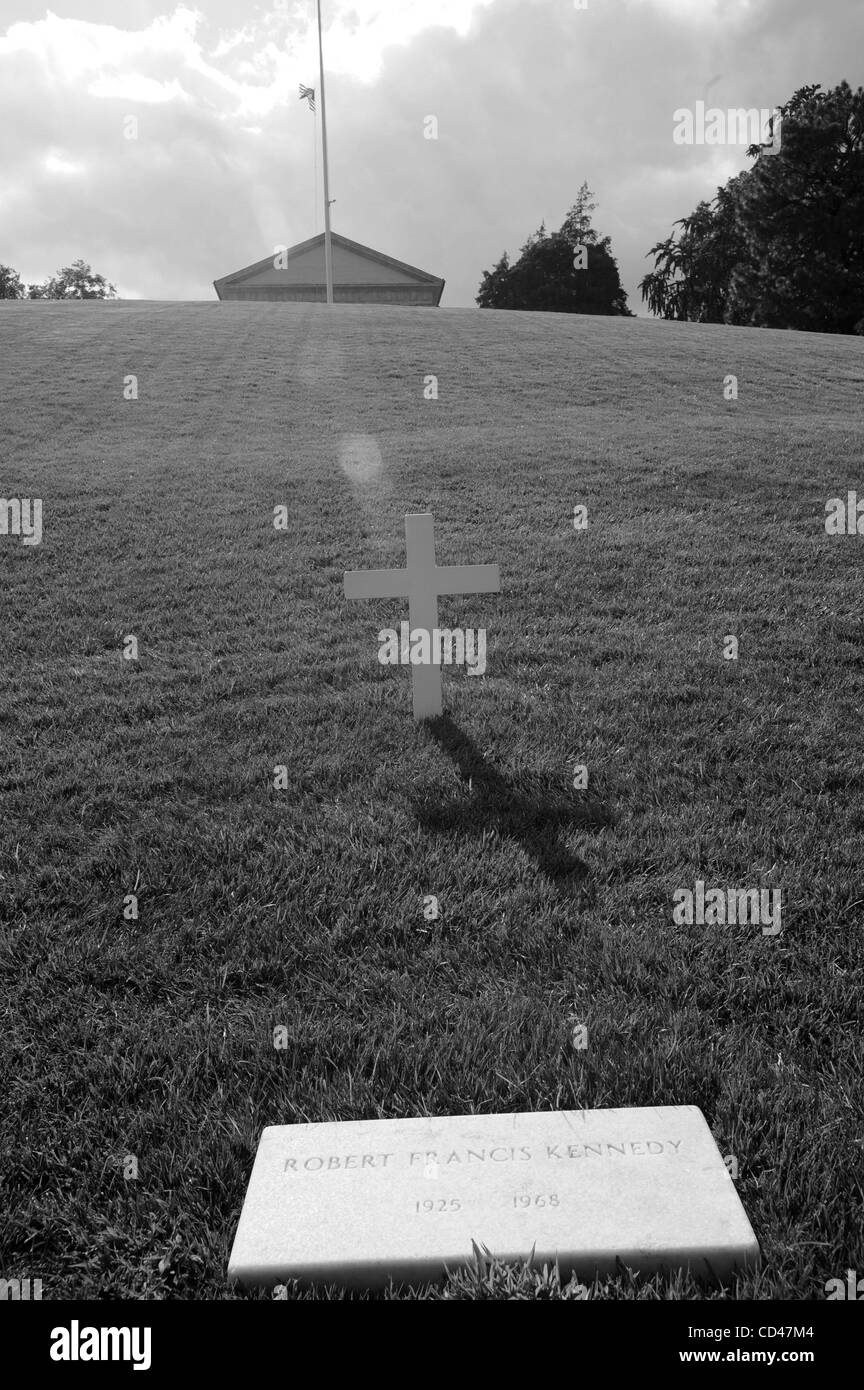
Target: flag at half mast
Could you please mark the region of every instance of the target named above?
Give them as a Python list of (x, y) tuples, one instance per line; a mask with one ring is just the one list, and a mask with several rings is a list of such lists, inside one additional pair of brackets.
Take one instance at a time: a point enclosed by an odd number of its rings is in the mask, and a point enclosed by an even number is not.
[(299, 89), (299, 100), (307, 99), (310, 110), (315, 113), (315, 89), (300, 84)]

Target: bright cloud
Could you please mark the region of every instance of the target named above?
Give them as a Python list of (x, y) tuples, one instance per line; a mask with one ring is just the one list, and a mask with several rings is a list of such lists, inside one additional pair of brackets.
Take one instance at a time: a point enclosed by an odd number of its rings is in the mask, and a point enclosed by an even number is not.
[(63, 175), (77, 175), (85, 172), (86, 165), (70, 159), (58, 151), (52, 150), (47, 153), (43, 161), (43, 166), (48, 172)]
[(109, 72), (121, 67), (129, 68), (133, 60), (142, 61), (153, 58), (193, 56), (197, 51), (194, 36), (198, 21), (195, 12), (182, 7), (169, 17), (158, 17), (144, 30), (126, 30), (113, 26), (59, 17), (50, 11), (39, 21), (13, 24), (0, 40), (0, 61), (28, 55), (38, 58), (55, 79), (70, 82), (92, 73)]
[[(585, 179), (597, 197), (597, 232), (610, 235), (633, 310), (643, 310), (636, 284), (648, 268), (646, 251), (747, 162), (741, 149), (675, 146), (673, 112), (702, 100), (721, 108), (773, 107), (806, 83), (858, 82), (853, 54), (864, 50), (864, 6), (857, 0), (750, 0), (590, 0), (583, 11), (568, 0), (323, 0), (334, 230), (447, 279), (443, 305), (472, 305), (481, 275), (507, 249), (512, 257), (540, 222), (557, 228)], [(209, 0), (198, 8), (171, 0), (52, 0), (60, 15), (38, 0), (4, 0), (0, 28), (0, 162), (4, 171), (3, 261), (34, 282), (81, 255), (119, 287), (149, 297), (212, 297), (212, 279), (321, 230), (321, 164), (313, 152), (317, 124), (297, 95), (300, 82), (319, 88), (315, 0)], [(355, 471), (369, 460), (354, 440), (342, 460)], [(438, 121), (438, 140), (423, 139), (424, 119), (433, 113)]]
[[(437, 26), (451, 29), (463, 37), (469, 32), (476, 12), (493, 4), (496, 0), (400, 0), (399, 4), (391, 0), (350, 0), (350, 3), (331, 4), (327, 7), (326, 46), (328, 71), (340, 72), (370, 83), (379, 76), (386, 47), (408, 44), (425, 30)], [(307, 35), (303, 47), (303, 56), (309, 62), (317, 63), (317, 31)]]
[(87, 92), (94, 97), (109, 99), (120, 99), (130, 102), (142, 102), (146, 103), (167, 102), (179, 99), (188, 101), (192, 99), (176, 79), (166, 82), (161, 82), (156, 79), (135, 74), (125, 74), (121, 76), (103, 76), (88, 84)]

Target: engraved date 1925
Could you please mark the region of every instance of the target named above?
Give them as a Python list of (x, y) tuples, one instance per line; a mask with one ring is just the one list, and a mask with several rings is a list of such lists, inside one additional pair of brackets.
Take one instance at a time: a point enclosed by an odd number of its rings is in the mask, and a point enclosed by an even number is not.
[(427, 1199), (415, 1202), (415, 1213), (427, 1214), (435, 1212), (458, 1211), (462, 1209), (462, 1205), (460, 1199)]
[(530, 1196), (532, 1195), (514, 1195), (513, 1200), (514, 1207), (528, 1208), (532, 1206), (541, 1207), (548, 1205), (556, 1208), (559, 1204), (558, 1194), (554, 1194)]

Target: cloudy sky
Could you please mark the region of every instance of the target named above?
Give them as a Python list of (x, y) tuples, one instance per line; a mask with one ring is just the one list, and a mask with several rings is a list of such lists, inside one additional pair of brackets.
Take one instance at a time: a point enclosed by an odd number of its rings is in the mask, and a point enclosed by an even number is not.
[[(555, 230), (586, 179), (595, 194), (594, 226), (611, 240), (632, 310), (645, 312), (636, 285), (648, 266), (646, 251), (721, 183), (749, 163), (742, 146), (677, 145), (672, 137), (677, 108), (772, 108), (804, 84), (864, 83), (864, 3), (860, 0), (323, 0), (333, 230), (447, 279), (442, 306), (472, 306), (481, 275), (507, 249), (512, 256), (541, 221)], [(131, 298), (214, 298), (212, 280), (323, 230), (320, 158), (314, 159), (317, 120), (298, 97), (299, 83), (319, 87), (313, 0), (52, 0), (3, 0), (0, 22), (0, 263), (14, 266), (26, 282), (41, 280), (80, 255)], [(423, 138), (426, 117), (437, 117), (438, 139)]]

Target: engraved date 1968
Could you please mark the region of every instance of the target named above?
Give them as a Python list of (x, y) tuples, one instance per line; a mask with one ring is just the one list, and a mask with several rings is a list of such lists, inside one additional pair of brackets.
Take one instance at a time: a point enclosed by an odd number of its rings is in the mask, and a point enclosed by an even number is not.
[(427, 1199), (415, 1202), (415, 1213), (427, 1213), (453, 1211), (458, 1211), (462, 1209), (462, 1205), (460, 1199)]
[(548, 1195), (539, 1195), (533, 1196), (527, 1195), (516, 1195), (512, 1198), (514, 1207), (528, 1208), (532, 1206), (541, 1207), (548, 1205), (556, 1208), (559, 1204), (559, 1200), (558, 1195), (553, 1193)]

